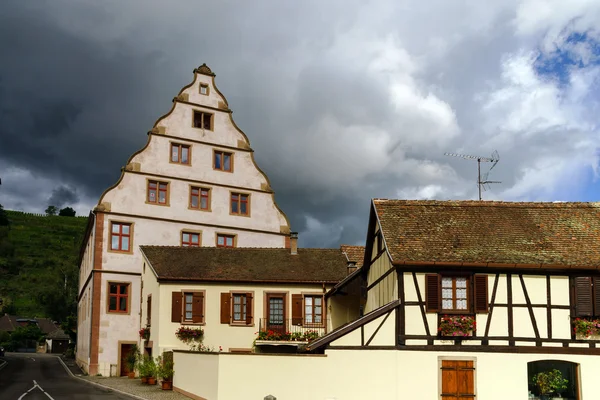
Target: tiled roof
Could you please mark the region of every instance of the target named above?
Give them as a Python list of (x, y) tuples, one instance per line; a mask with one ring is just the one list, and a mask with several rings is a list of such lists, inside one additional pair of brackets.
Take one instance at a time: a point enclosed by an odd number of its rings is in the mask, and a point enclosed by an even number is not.
[(279, 248), (227, 248), (193, 247), (149, 246), (140, 246), (143, 252), (157, 274), (159, 279), (166, 280), (226, 281), (235, 282), (327, 282), (334, 283), (339, 281), (347, 275), (347, 262), (346, 258), (339, 249), (306, 249), (300, 248), (297, 255), (291, 255), (289, 249)]
[(58, 340), (69, 339), (69, 337), (63, 330), (59, 328), (50, 333), (45, 337), (48, 339), (56, 339)]
[(600, 267), (600, 203), (539, 203), (476, 201), (419, 201), (374, 199), (373, 203), (381, 225), (386, 244), (394, 263), (413, 262), (483, 263), (553, 265), (580, 267)]
[(14, 331), (17, 327), (21, 326), (25, 323), (37, 323), (38, 327), (46, 334), (54, 331), (59, 328), (51, 319), (47, 318), (32, 318), (16, 316), (5, 314), (0, 319), (0, 331), (5, 331), (10, 332)]
[(349, 262), (355, 262), (357, 267), (363, 266), (365, 246), (361, 246), (341, 245), (340, 247), (342, 252), (346, 254)]

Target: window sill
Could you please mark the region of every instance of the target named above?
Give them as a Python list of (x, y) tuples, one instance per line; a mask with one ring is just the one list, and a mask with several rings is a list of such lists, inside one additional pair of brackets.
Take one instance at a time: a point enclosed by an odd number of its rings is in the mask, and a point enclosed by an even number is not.
[(231, 322), (229, 325), (229, 326), (234, 327), (254, 327), (255, 325), (254, 323), (250, 324), (242, 323)]
[(145, 204), (157, 206), (168, 207), (170, 206), (170, 203), (158, 203), (146, 201)]
[(184, 325), (201, 326), (207, 325), (206, 324), (205, 322), (195, 323), (188, 321), (183, 321), (179, 324)]

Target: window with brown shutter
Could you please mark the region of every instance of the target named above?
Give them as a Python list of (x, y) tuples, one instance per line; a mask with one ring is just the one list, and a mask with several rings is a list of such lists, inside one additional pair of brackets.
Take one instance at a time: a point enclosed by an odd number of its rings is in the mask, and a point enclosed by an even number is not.
[(230, 292), (230, 293), (221, 293), (221, 323), (225, 323), (235, 325), (253, 325), (253, 292)]
[(599, 315), (600, 307), (596, 306), (599, 296), (595, 293), (600, 291), (595, 290), (594, 284), (599, 279), (595, 277), (575, 277), (575, 315), (581, 317), (592, 316)]
[(178, 291), (179, 292), (172, 292), (172, 311), (171, 322), (175, 322), (180, 323), (182, 320), (182, 293)]
[(440, 311), (440, 301), (441, 297), (440, 288), (440, 282), (439, 275), (435, 274), (428, 274), (425, 276), (426, 284), (425, 282), (426, 290), (426, 312), (436, 312)]
[(483, 274), (479, 274), (474, 276), (474, 308), (476, 313), (487, 313), (489, 305), (488, 300), (488, 276)]
[(204, 323), (204, 292), (195, 292), (191, 295), (193, 296), (192, 311), (192, 323)]
[(151, 325), (151, 321), (152, 303), (152, 296), (151, 294), (147, 296), (147, 326), (150, 327)]
[(221, 324), (229, 324), (230, 322), (230, 300), (231, 294), (229, 293), (221, 293), (221, 301), (220, 320)]

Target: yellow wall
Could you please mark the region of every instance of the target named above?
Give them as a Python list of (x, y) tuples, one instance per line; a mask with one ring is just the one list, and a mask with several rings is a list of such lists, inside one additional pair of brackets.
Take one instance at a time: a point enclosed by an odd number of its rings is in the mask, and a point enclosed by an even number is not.
[[(600, 369), (600, 357), (587, 355), (547, 355), (525, 354), (433, 352), (384, 350), (330, 350), (323, 356), (206, 354), (174, 352), (175, 365), (174, 386), (209, 400), (261, 399), (270, 393), (279, 399), (292, 400), (359, 400), (370, 399), (401, 400), (408, 399), (427, 400), (440, 398), (440, 365), (442, 359), (461, 360), (473, 360), (475, 365), (475, 381), (477, 398), (483, 400), (526, 399), (528, 394), (527, 377), (527, 362), (542, 360), (563, 360), (580, 364), (581, 400), (597, 399), (597, 373)], [(189, 372), (204, 370), (199, 368), (211, 368), (210, 374)]]

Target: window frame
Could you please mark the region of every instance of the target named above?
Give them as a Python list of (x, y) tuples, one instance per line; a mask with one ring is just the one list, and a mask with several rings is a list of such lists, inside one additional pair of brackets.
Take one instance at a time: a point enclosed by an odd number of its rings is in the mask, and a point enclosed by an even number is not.
[[(188, 208), (192, 210), (202, 211), (206, 211), (210, 212), (211, 210), (212, 191), (211, 188), (202, 186), (190, 185), (189, 188), (189, 201)], [(201, 205), (202, 197), (203, 199), (202, 191), (207, 191), (207, 208), (202, 208)], [(198, 199), (198, 207), (193, 207), (192, 199), (196, 196)], [(198, 194), (194, 196), (193, 192), (194, 190), (198, 190)]]
[[(182, 229), (180, 232), (180, 246), (183, 247), (201, 247), (202, 245), (202, 231), (190, 230), (186, 229)], [(197, 235), (198, 237), (198, 241), (197, 245), (193, 245), (193, 241), (191, 241), (191, 235), (187, 246), (184, 245), (184, 240), (183, 236), (184, 234), (193, 235)]]
[[(440, 287), (439, 294), (440, 309), (439, 314), (473, 314), (472, 307), (473, 309), (473, 303), (472, 298), (473, 294), (470, 292), (473, 290), (472, 285), (472, 278), (470, 275), (458, 274), (440, 274), (439, 283)], [(464, 309), (456, 309), (456, 300), (457, 302), (456, 293), (456, 278), (462, 278), (466, 279), (466, 288), (465, 288), (467, 296), (466, 299), (467, 303), (467, 307)], [(453, 309), (443, 309), (443, 289), (442, 282), (444, 278), (452, 278), (453, 286), (452, 290), (453, 292)]]
[[(233, 173), (234, 171), (234, 155), (235, 153), (230, 151), (213, 149), (213, 170), (224, 172)], [(227, 155), (230, 157), (230, 167), (229, 169), (225, 169), (225, 163), (222, 161), (226, 154)], [(216, 165), (217, 153), (220, 153), (221, 157), (221, 165), (218, 169)]]
[[(326, 321), (326, 316), (325, 297), (323, 293), (302, 293), (302, 326), (309, 328), (320, 328), (325, 327)], [(314, 312), (315, 307), (314, 302), (315, 298), (321, 298), (321, 322), (307, 322), (306, 315), (306, 299), (309, 297), (313, 299), (312, 309), (313, 321), (316, 314)]]
[[(181, 289), (181, 320), (180, 325), (206, 325), (206, 290), (199, 290)], [(193, 295), (196, 293), (201, 293), (203, 298), (202, 305), (202, 318), (201, 322), (193, 323)], [(185, 308), (186, 302), (186, 297), (185, 299), (186, 294), (192, 294), (192, 319), (190, 320), (186, 319), (186, 312)]]
[[(133, 252), (134, 223), (132, 222), (116, 220), (109, 220), (108, 241), (108, 247), (107, 251), (116, 253), (125, 254), (132, 254)], [(113, 225), (121, 225), (120, 232), (122, 232), (122, 225), (129, 225), (129, 250), (122, 250), (122, 238), (128, 235), (117, 234), (113, 233)], [(112, 240), (115, 235), (119, 237), (119, 249), (112, 249)]]
[[(192, 128), (213, 131), (214, 127), (214, 118), (215, 114), (214, 113), (206, 112), (208, 111), (194, 109), (192, 113)], [(210, 127), (208, 128), (204, 127), (204, 116), (209, 114), (210, 118)], [(203, 126), (196, 126), (195, 124), (196, 118), (196, 114), (202, 114), (201, 121), (201, 125)]]
[(288, 292), (274, 291), (264, 291), (264, 309), (263, 316), (264, 324), (259, 328), (264, 329), (273, 329), (269, 322), (270, 312), (270, 302), (269, 302), (271, 298), (283, 298), (283, 324), (281, 328), (283, 332), (287, 331), (288, 327), (288, 318), (289, 314), (288, 310), (289, 306), (288, 296)]
[[(254, 308), (254, 291), (230, 291), (230, 326), (254, 326), (254, 310), (250, 310), (251, 317), (253, 322), (249, 324), (247, 322), (248, 311), (248, 296), (251, 296), (250, 307)], [(244, 298), (244, 313), (241, 315), (245, 315), (245, 317), (239, 320), (234, 320), (234, 315), (235, 297), (240, 296)]]
[(146, 305), (146, 312), (147, 316), (146, 321), (146, 325), (147, 327), (151, 327), (151, 321), (152, 317), (151, 313), (152, 309), (152, 294), (148, 294), (147, 296)]
[[(199, 86), (199, 94), (202, 95), (208, 96), (210, 93), (210, 89), (209, 85), (204, 83), (200, 83)], [(206, 93), (202, 93), (202, 88), (204, 88), (206, 89)]]
[[(191, 157), (192, 155), (192, 145), (175, 142), (170, 142), (169, 162), (172, 164), (175, 164), (187, 166), (192, 166), (192, 161)], [(188, 152), (188, 157), (185, 163), (181, 161), (183, 148), (187, 148)], [(173, 148), (178, 148), (178, 161), (173, 160)]]
[[(238, 192), (230, 191), (229, 200), (230, 200), (229, 209), (229, 215), (248, 217), (252, 216), (251, 215), (251, 193)], [(243, 202), (241, 197), (246, 197), (246, 213), (241, 213), (241, 206)], [(237, 212), (233, 212), (233, 205), (237, 202)], [(233, 197), (235, 196), (239, 196), (236, 202), (234, 202)]]
[[(131, 282), (117, 281), (107, 281), (106, 314), (129, 315), (131, 310)], [(120, 302), (120, 298), (126, 297), (126, 310), (118, 310)], [(112, 297), (116, 297), (116, 310), (111, 310), (110, 305), (110, 301)], [(124, 295), (120, 294), (120, 290), (118, 289), (122, 286), (126, 286), (128, 292)], [(111, 294), (110, 289), (111, 285), (117, 285), (117, 294)]]
[[(146, 179), (146, 204), (161, 206), (170, 206), (170, 181), (162, 181), (154, 179)], [(150, 201), (150, 190), (151, 192), (150, 185), (152, 184), (156, 184), (156, 201)], [(161, 189), (160, 185), (166, 185), (166, 189), (164, 189), (165, 195), (165, 202), (163, 203), (159, 202), (160, 194), (163, 190)]]
[[(215, 240), (216, 247), (223, 248), (236, 248), (237, 246), (237, 235), (235, 234), (221, 233), (217, 232), (215, 238), (216, 236), (216, 242)], [(232, 239), (232, 246), (223, 245), (219, 245), (219, 237), (230, 238)]]

